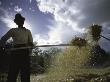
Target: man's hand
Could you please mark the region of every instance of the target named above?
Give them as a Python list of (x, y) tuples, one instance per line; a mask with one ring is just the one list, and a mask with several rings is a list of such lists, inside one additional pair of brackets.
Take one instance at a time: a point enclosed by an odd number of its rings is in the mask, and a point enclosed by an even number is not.
[(0, 48), (0, 55), (3, 55), (4, 51), (5, 51), (3, 47), (1, 45)]

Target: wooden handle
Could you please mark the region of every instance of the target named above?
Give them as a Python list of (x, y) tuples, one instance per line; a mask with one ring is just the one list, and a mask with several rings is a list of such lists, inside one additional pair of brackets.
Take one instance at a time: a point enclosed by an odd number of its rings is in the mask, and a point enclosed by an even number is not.
[(23, 49), (32, 49), (36, 47), (45, 47), (58, 46), (73, 46), (75, 45), (67, 44), (59, 44), (57, 45), (38, 45), (34, 47), (31, 46), (25, 47), (13, 48), (7, 49), (4, 51), (10, 51)]

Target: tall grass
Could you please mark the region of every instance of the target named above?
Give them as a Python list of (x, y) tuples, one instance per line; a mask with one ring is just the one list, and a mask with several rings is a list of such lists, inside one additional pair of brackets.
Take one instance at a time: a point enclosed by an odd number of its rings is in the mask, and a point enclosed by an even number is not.
[(88, 75), (86, 76), (93, 74), (102, 75), (110, 70), (110, 67), (109, 67), (106, 69), (97, 68), (93, 68), (88, 66), (89, 65), (88, 63), (91, 57), (91, 53), (90, 52), (91, 48), (90, 46), (87, 46), (79, 48), (77, 47), (72, 47), (66, 48), (64, 52), (59, 54), (59, 56), (58, 54), (52, 62), (52, 63), (51, 67), (47, 70), (49, 71), (44, 75), (46, 76), (38, 81), (41, 82), (74, 82), (74, 80), (80, 76), (84, 76)]

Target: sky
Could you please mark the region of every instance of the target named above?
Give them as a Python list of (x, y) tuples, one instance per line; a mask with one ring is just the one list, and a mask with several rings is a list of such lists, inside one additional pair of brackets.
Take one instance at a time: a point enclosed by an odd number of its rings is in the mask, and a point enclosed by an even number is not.
[[(26, 19), (25, 24), (24, 26), (32, 31), (32, 34), (35, 42), (36, 40), (38, 44), (54, 44), (67, 43), (71, 41), (71, 39), (75, 37), (76, 36), (83, 36), (83, 34), (85, 34), (87, 28), (93, 24), (98, 24), (102, 26), (103, 26), (103, 30), (102, 34), (107, 37), (110, 38), (110, 0), (0, 0), (0, 37), (4, 35), (10, 28), (15, 28), (17, 27), (13, 20), (16, 13), (21, 13)], [(109, 51), (110, 47), (110, 42), (102, 38), (101, 37), (100, 43), (101, 47)]]

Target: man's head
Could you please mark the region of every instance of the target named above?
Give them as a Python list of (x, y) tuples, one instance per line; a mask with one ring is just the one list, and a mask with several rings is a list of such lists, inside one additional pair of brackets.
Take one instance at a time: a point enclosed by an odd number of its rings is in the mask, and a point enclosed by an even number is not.
[(23, 26), (25, 19), (22, 15), (21, 17), (21, 14), (17, 13), (15, 16), (14, 22), (19, 26)]

